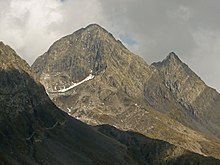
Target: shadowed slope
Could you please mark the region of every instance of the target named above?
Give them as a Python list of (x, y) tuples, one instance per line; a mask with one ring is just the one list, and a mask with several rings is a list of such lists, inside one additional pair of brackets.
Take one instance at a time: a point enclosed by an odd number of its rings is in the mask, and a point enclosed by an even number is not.
[(214, 165), (219, 163), (219, 160), (215, 160), (214, 162), (212, 157), (202, 157), (201, 155), (190, 152), (180, 147), (177, 147), (166, 142), (159, 140), (148, 138), (138, 133), (133, 132), (129, 131), (124, 132), (117, 129), (109, 125), (101, 125), (96, 127), (99, 131), (106, 135), (115, 139), (126, 146), (127, 146), (128, 151), (133, 158), (141, 164), (145, 164), (156, 165), (160, 164), (161, 165), (187, 165), (191, 164), (193, 165), (197, 164), (202, 165), (212, 164)]

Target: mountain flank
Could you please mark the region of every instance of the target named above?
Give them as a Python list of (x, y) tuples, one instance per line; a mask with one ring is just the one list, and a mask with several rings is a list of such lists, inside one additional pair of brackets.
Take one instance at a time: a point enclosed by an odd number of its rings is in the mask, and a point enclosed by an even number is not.
[[(47, 92), (52, 100), (57, 106), (70, 115), (82, 121), (92, 125), (109, 124), (114, 126), (122, 130), (131, 130), (145, 135), (149, 137), (166, 141), (194, 152), (219, 158), (220, 152), (219, 127), (220, 129), (219, 116), (220, 112), (219, 107), (220, 100), (219, 93), (209, 87), (185, 64), (174, 53), (170, 53), (166, 59), (161, 62), (148, 65), (143, 59), (129, 51), (121, 42), (117, 40), (108, 32), (98, 25), (92, 24), (60, 39), (53, 44), (48, 50), (33, 63), (32, 68), (40, 81), (45, 87)], [(92, 78), (86, 81), (90, 75)]]

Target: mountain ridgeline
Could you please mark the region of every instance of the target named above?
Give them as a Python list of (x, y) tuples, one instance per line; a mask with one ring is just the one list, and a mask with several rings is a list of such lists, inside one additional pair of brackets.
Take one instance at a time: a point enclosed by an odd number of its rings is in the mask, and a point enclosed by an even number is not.
[(185, 64), (173, 52), (168, 55), (166, 59), (160, 62), (149, 65), (140, 57), (131, 52), (119, 41), (112, 37), (114, 36), (98, 25), (92, 24), (60, 39), (53, 44), (46, 53), (36, 59), (32, 66), (37, 77), (45, 87), (48, 94), (52, 100), (57, 106), (70, 115), (82, 121), (92, 125), (107, 124), (112, 125), (122, 130), (131, 130), (142, 134), (152, 138), (160, 139), (200, 154), (212, 156), (220, 159), (220, 94), (208, 86)]
[(108, 125), (102, 125), (94, 127), (89, 126), (71, 117), (56, 107), (54, 103), (49, 99), (43, 86), (38, 81), (28, 64), (18, 56), (14, 50), (0, 42), (0, 97), (0, 164), (18, 165), (28, 164), (26, 165), (40, 164), (45, 165), (53, 164), (62, 165), (66, 164), (87, 165), (107, 164), (118, 165), (156, 165), (160, 164), (164, 165), (185, 164), (216, 165), (220, 164), (220, 160), (211, 157), (207, 157), (189, 151), (181, 147), (159, 140), (152, 139), (135, 132), (127, 132), (120, 130)]
[[(220, 94), (215, 90), (207, 86), (196, 74), (173, 53), (171, 53), (166, 59), (161, 62), (151, 64), (159, 70), (159, 74), (161, 78), (163, 83), (166, 87), (171, 95), (180, 106), (181, 104), (182, 111), (186, 112), (187, 116), (191, 116), (192, 120), (191, 124), (194, 122), (196, 123), (192, 125), (187, 124), (195, 129), (209, 134), (220, 138)], [(155, 96), (154, 100), (158, 100), (158, 96)], [(184, 118), (184, 116), (180, 116), (180, 120)], [(159, 102), (160, 105), (163, 105), (163, 102)], [(173, 115), (175, 115), (175, 111)]]

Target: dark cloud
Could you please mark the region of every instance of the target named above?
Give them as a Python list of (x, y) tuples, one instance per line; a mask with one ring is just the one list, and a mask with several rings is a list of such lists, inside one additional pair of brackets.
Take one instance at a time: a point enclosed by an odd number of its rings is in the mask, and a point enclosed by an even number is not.
[(176, 51), (181, 54), (189, 55), (189, 52), (195, 47), (195, 43), (188, 24), (187, 20), (181, 20), (176, 13), (183, 14), (179, 16), (183, 18), (190, 17), (185, 12), (179, 13), (176, 10), (181, 6), (175, 1), (151, 1), (153, 0), (146, 1), (140, 0), (134, 1), (130, 0), (126, 1), (119, 1), (114, 0), (110, 1), (102, 1), (102, 5), (104, 17), (110, 22), (112, 22), (118, 30), (119, 32), (122, 31), (131, 35), (138, 42), (139, 40), (139, 48), (136, 50), (132, 50), (134, 51), (142, 56), (147, 60), (151, 62), (160, 59), (172, 50)]
[(218, 61), (220, 52), (220, 33), (220, 22), (218, 21), (220, 13), (219, 7), (220, 1), (216, 0), (211, 1), (201, 0), (193, 0), (195, 1), (187, 0), (183, 1), (177, 0), (170, 0), (166, 1), (160, 0), (115, 0), (109, 1), (101, 1), (101, 5), (103, 9), (103, 14), (107, 22), (111, 22), (114, 26), (111, 27), (118, 33), (123, 33), (128, 34), (137, 42), (136, 45), (128, 45), (131, 50), (140, 55), (149, 63), (163, 59), (169, 52), (173, 51), (177, 53), (180, 57), (183, 60), (210, 85), (220, 90), (220, 78), (218, 78), (220, 74), (220, 69), (216, 61)]
[(219, 8), (220, 4), (220, 0), (214, 0), (210, 1), (204, 0), (126, 0), (51, 0), (44, 1), (32, 0), (12, 0), (4, 1), (0, 0), (0, 39), (12, 46), (30, 63), (38, 56), (45, 52), (52, 43), (59, 38), (91, 23), (98, 23), (112, 33), (117, 39), (121, 39), (130, 50), (143, 57), (149, 63), (163, 59), (169, 52), (174, 51), (192, 68), (210, 85), (220, 90), (220, 69), (218, 64), (220, 51), (220, 23), (219, 18), (220, 12)]

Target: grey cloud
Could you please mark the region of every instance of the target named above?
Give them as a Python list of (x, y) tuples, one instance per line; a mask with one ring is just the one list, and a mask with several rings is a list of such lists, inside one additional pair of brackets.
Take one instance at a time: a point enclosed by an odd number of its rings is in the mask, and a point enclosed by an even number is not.
[(157, 60), (163, 58), (170, 50), (175, 50), (181, 54), (188, 55), (191, 50), (195, 47), (195, 45), (192, 34), (190, 32), (187, 23), (180, 22), (174, 18), (170, 17), (170, 13), (179, 7), (179, 4), (174, 1), (167, 1), (162, 3), (162, 1), (146, 1), (140, 0), (134, 1), (130, 0), (125, 2), (126, 1), (119, 1), (114, 0), (110, 1), (102, 1), (103, 13), (109, 22), (114, 22), (116, 30), (114, 31), (125, 31), (129, 34), (133, 36), (134, 38), (140, 45), (138, 50), (132, 50), (139, 54), (143, 57), (149, 62)]
[[(131, 50), (140, 55), (149, 63), (163, 59), (169, 52), (173, 51), (177, 53), (183, 61), (184, 61), (199, 74), (206, 83), (220, 90), (220, 79), (218, 75), (220, 75), (220, 70), (218, 64), (215, 62), (219, 60), (220, 49), (217, 49), (220, 45), (219, 41), (220, 37), (219, 31), (220, 27), (220, 23), (219, 18), (220, 12), (219, 8), (220, 4), (218, 0), (209, 1), (203, 0), (193, 0), (195, 1), (187, 0), (183, 1), (177, 0), (170, 0), (166, 1), (158, 0), (132, 0), (122, 1), (112, 0), (110, 1), (102, 1), (103, 14), (106, 19), (113, 24), (112, 28), (118, 33), (130, 34), (137, 43), (137, 45), (129, 47)], [(198, 31), (202, 31), (203, 32), (198, 34)], [(210, 36), (210, 33), (215, 34)]]
[(185, 62), (198, 73), (201, 78), (210, 85), (220, 90), (220, 69), (218, 64), (220, 51), (220, 23), (219, 18), (220, 12), (219, 8), (220, 4), (220, 0), (214, 0), (210, 1), (204, 0), (138, 0), (51, 0), (44, 1), (32, 0), (10, 0), (6, 1), (0, 0), (0, 40), (2, 40), (17, 50), (17, 52), (31, 64), (35, 58), (45, 52), (54, 41), (65, 35), (69, 34), (82, 27), (84, 27), (91, 23), (98, 23), (112, 33), (118, 39), (123, 40), (130, 50), (144, 58), (149, 63), (163, 59), (169, 52), (173, 51), (177, 53), (180, 57)]

